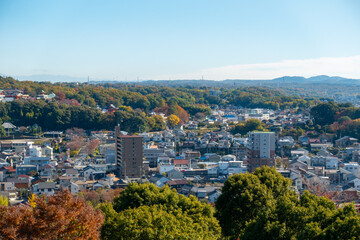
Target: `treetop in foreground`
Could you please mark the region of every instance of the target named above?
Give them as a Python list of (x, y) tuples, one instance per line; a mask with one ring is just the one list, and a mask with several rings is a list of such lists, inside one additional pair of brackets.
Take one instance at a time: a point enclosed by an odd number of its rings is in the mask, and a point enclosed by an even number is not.
[(231, 239), (325, 239), (359, 239), (360, 227), (360, 219), (356, 212), (353, 204), (347, 204), (342, 207), (337, 207), (336, 204), (329, 199), (324, 197), (319, 197), (306, 191), (299, 198), (291, 188), (291, 181), (285, 178), (273, 168), (263, 167), (258, 169), (252, 174), (249, 173), (232, 175), (225, 183), (222, 192), (216, 203), (216, 215), (220, 223), (224, 237)]
[[(104, 204), (100, 207), (104, 213), (106, 217), (105, 223), (102, 229), (102, 235), (104, 239), (219, 239), (221, 230), (217, 220), (214, 216), (214, 209), (208, 204), (198, 201), (196, 197), (192, 196), (188, 197), (177, 193), (176, 190), (172, 190), (167, 186), (160, 188), (153, 184), (148, 183), (144, 184), (130, 183), (117, 199), (115, 197), (113, 205), (109, 204)], [(117, 235), (120, 231), (127, 236), (121, 237)], [(163, 233), (161, 236), (156, 234)]]
[(66, 190), (54, 196), (46, 197), (36, 197), (33, 195), (29, 199), (30, 206), (26, 205), (6, 207), (0, 205), (0, 217), (1, 221), (0, 228), (0, 238), (5, 240), (8, 239), (80, 239), (78, 240), (100, 239), (99, 230), (103, 222), (104, 218), (102, 214), (99, 210), (95, 210), (82, 199), (74, 197)]

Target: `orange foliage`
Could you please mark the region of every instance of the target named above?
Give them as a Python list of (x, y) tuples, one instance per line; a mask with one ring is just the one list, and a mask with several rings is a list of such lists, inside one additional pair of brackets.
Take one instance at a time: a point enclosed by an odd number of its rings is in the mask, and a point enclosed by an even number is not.
[(176, 108), (178, 113), (176, 114), (179, 118), (180, 119), (180, 123), (186, 123), (188, 122), (190, 117), (187, 111), (185, 110), (181, 107), (177, 105)]
[(36, 205), (32, 207), (25, 205), (6, 207), (0, 207), (0, 219), (2, 220), (0, 224), (0, 239), (6, 240), (9, 239), (59, 239), (100, 239), (100, 231), (104, 218), (100, 210), (95, 210), (82, 199), (74, 197), (68, 191), (64, 191), (55, 196), (46, 197), (35, 197)]

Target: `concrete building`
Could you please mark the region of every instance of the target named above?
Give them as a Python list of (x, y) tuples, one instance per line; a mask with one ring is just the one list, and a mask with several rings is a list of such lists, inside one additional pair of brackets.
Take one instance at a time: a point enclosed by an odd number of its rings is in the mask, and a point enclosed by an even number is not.
[(157, 161), (158, 157), (164, 155), (165, 153), (165, 149), (163, 148), (159, 148), (156, 146), (152, 146), (144, 149), (143, 152), (145, 158), (149, 163), (150, 168), (157, 167)]
[(29, 154), (27, 154), (31, 157), (42, 157), (42, 150), (40, 146), (33, 146), (29, 147)]
[(38, 167), (35, 165), (29, 165), (21, 164), (16, 166), (16, 173), (17, 177), (19, 175), (26, 175), (30, 172), (33, 171), (37, 172), (38, 171)]
[(35, 157), (29, 156), (31, 157), (25, 157), (24, 160), (24, 164), (27, 165), (36, 165), (39, 169), (40, 170), (45, 166), (50, 163), (50, 157)]
[(120, 128), (118, 125), (115, 129), (116, 139), (116, 162), (117, 170), (119, 177), (123, 178), (127, 177), (132, 178), (139, 178), (143, 175), (143, 137), (139, 136), (124, 135), (120, 132)]
[(338, 163), (339, 159), (337, 157), (331, 156), (325, 156), (327, 157), (321, 156), (315, 156), (311, 158), (311, 165), (314, 167), (325, 167), (325, 169), (337, 169), (338, 167)]
[(257, 168), (266, 165), (266, 166), (275, 167), (275, 132), (249, 132), (248, 135), (248, 160), (247, 160), (249, 171), (252, 172)]

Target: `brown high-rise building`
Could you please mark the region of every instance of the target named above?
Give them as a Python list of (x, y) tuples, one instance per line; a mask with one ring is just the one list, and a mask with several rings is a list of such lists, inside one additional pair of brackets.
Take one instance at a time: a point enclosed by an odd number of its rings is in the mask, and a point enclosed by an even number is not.
[(122, 135), (120, 131), (120, 127), (118, 125), (115, 129), (116, 143), (116, 163), (118, 176), (121, 178), (129, 177), (130, 178), (140, 178), (143, 173), (143, 138), (140, 136), (126, 135)]

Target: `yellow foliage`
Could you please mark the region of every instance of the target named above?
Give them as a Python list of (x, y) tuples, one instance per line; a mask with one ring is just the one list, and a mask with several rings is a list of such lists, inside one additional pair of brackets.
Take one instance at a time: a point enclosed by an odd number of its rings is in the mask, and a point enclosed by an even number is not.
[(28, 197), (28, 201), (32, 209), (34, 209), (36, 206), (36, 198), (35, 194), (30, 194)]
[(4, 196), (0, 195), (0, 206), (8, 206), (8, 198)]
[(78, 155), (79, 151), (70, 151), (70, 157), (74, 157), (74, 156)]
[(173, 115), (170, 115), (167, 119), (168, 124), (172, 127), (173, 127), (178, 124), (180, 120), (179, 117), (175, 116), (177, 115), (171, 114)]

